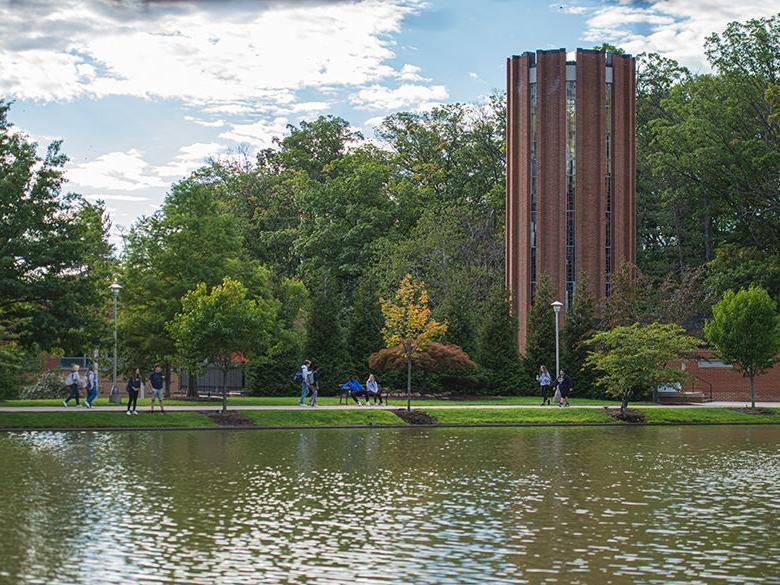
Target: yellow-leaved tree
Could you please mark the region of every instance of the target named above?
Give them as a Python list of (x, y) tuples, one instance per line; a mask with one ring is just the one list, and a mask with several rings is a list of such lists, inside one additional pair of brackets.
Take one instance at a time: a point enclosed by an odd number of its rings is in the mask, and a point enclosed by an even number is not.
[(415, 355), (426, 347), (429, 342), (437, 336), (446, 333), (447, 324), (438, 322), (431, 317), (427, 291), (424, 283), (413, 278), (408, 273), (401, 282), (393, 300), (381, 300), (381, 307), (384, 320), (383, 337), (387, 348), (396, 351), (405, 358), (407, 366), (407, 410), (411, 409), (411, 384), (412, 362)]

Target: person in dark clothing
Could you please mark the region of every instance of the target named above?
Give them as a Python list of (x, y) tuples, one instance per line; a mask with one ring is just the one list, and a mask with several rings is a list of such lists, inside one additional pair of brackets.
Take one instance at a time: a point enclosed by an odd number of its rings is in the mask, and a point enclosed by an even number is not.
[(137, 401), (142, 381), (139, 368), (136, 368), (129, 374), (126, 388), (128, 393), (128, 402), (126, 414), (129, 415), (137, 415)]
[(164, 415), (163, 397), (164, 379), (161, 366), (156, 363), (154, 370), (149, 377), (149, 381), (152, 389), (150, 399), (151, 413), (154, 413), (154, 406), (155, 400), (159, 401), (160, 411)]
[(80, 397), (79, 390), (83, 383), (79, 371), (79, 365), (75, 364), (71, 367), (71, 372), (65, 379), (65, 384), (69, 390), (69, 394), (66, 400), (63, 401), (63, 406), (68, 407), (70, 400), (75, 399), (77, 406), (80, 406)]
[(316, 407), (316, 402), (320, 385), (320, 379), (319, 366), (315, 363), (311, 368), (311, 374), (312, 382), (308, 386), (311, 393), (311, 397), (309, 401), (309, 407)]
[(560, 400), (558, 406), (561, 407), (570, 407), (569, 396), (572, 385), (571, 380), (562, 368), (557, 379), (557, 387), (560, 393)]

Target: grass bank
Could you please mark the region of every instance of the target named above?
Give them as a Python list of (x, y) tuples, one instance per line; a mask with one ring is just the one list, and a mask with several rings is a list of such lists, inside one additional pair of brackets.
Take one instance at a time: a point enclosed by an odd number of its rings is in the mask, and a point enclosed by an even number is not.
[[(609, 416), (604, 409), (579, 409), (575, 407), (566, 409), (553, 408), (547, 409), (492, 409), (488, 408), (477, 409), (432, 410), (428, 413), (435, 418), (438, 424), (480, 425), (491, 424), (571, 424), (614, 423), (623, 424)], [(719, 408), (692, 407), (688, 408), (634, 408), (630, 409), (643, 413), (646, 423), (657, 424), (666, 423), (670, 424), (701, 423), (761, 423), (772, 422), (780, 424), (780, 409), (764, 409), (772, 414), (750, 414), (734, 408)]]
[[(79, 410), (64, 412), (0, 412), (0, 430), (43, 429), (159, 428), (164, 427), (189, 428), (218, 426), (213, 420), (200, 412), (169, 412), (164, 415), (138, 411), (138, 416), (128, 416), (123, 412), (106, 412)], [(441, 425), (471, 425), (480, 426), (496, 424), (532, 425), (547, 424), (561, 425), (602, 424), (606, 423), (625, 424), (614, 420), (602, 409), (578, 409), (574, 407), (566, 409), (553, 408), (543, 409), (518, 408), (514, 409), (481, 408), (433, 410), (426, 411)], [(310, 409), (275, 411), (242, 411), (238, 408), (231, 411), (240, 413), (255, 425), (265, 427), (316, 426), (403, 425), (407, 424), (391, 411), (375, 409), (318, 410)], [(691, 407), (687, 408), (672, 408), (634, 409), (644, 414), (646, 424), (679, 424), (780, 423), (780, 409), (763, 409), (769, 414), (751, 414), (732, 408)]]
[(346, 410), (342, 411), (307, 409), (299, 411), (246, 411), (242, 412), (258, 426), (324, 426), (357, 425), (395, 425), (406, 423), (390, 411), (380, 410)]
[(144, 428), (167, 427), (209, 427), (215, 425), (209, 418), (202, 414), (194, 412), (175, 412), (151, 415), (147, 412), (142, 412), (138, 415), (128, 416), (123, 412), (110, 412), (81, 411), (77, 412), (0, 412), (0, 429), (59, 429), (82, 428)]

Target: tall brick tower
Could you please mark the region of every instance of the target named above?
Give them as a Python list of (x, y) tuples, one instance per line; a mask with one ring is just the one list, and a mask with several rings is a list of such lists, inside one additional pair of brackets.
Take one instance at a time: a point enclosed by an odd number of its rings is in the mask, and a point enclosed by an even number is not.
[(537, 278), (543, 273), (547, 275), (559, 299), (568, 310), (576, 293), (577, 275), (582, 272), (587, 274), (597, 301), (610, 294), (611, 276), (623, 260), (634, 264), (636, 253), (635, 191), (635, 61), (633, 57), (604, 51), (577, 49), (575, 61), (567, 61), (565, 48), (524, 53), (507, 59), (507, 113), (506, 285), (512, 296), (512, 307), (518, 318), (518, 346), (524, 351), (527, 331), (527, 314), (533, 301)]

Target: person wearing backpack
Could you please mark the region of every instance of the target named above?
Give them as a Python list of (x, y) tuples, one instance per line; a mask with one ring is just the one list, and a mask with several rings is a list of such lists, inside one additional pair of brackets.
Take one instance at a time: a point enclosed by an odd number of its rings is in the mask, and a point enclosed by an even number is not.
[(308, 383), (307, 381), (309, 378), (309, 368), (311, 365), (311, 361), (307, 359), (301, 366), (299, 370), (301, 387), (301, 394), (299, 404), (299, 406), (305, 406), (305, 401), (309, 391)]
[(311, 382), (306, 382), (311, 392), (311, 397), (309, 401), (309, 407), (315, 407), (319, 389), (320, 385), (320, 378), (319, 367), (317, 364), (313, 364), (309, 373), (310, 379), (311, 377)]
[(79, 371), (79, 365), (73, 364), (71, 371), (65, 379), (64, 384), (69, 388), (69, 395), (63, 402), (64, 407), (68, 407), (70, 400), (75, 399), (77, 406), (80, 406), (80, 395), (79, 390), (82, 385), (82, 380)]
[(128, 394), (128, 401), (126, 413), (128, 415), (137, 415), (137, 401), (142, 381), (139, 367), (130, 371), (128, 376), (126, 389)]

